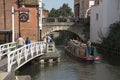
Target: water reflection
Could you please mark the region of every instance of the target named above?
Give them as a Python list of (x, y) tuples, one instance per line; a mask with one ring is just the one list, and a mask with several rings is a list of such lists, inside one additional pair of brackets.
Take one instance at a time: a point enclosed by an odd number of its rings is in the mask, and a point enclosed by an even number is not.
[(88, 64), (86, 63), (79, 62), (73, 59), (64, 53), (64, 51), (63, 47), (60, 46), (56, 48), (58, 49), (60, 54), (61, 54), (61, 62), (59, 63), (49, 64), (41, 65), (38, 63), (37, 63), (33, 65), (34, 64), (29, 64), (20, 69), (19, 75), (26, 75), (24, 74), (31, 75), (33, 79), (34, 80), (119, 80), (120, 78), (120, 67), (118, 66), (112, 65), (108, 63), (109, 62), (103, 60), (99, 63)]

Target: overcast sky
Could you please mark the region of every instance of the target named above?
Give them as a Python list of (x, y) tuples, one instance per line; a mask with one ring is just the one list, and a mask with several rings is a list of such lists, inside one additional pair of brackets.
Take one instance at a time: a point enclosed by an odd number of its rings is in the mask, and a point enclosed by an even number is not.
[(45, 7), (47, 10), (51, 10), (53, 8), (58, 9), (61, 5), (62, 7), (63, 3), (68, 3), (69, 7), (73, 8), (72, 9), (73, 12), (74, 5), (73, 7), (74, 3), (74, 0), (42, 0), (45, 5)]

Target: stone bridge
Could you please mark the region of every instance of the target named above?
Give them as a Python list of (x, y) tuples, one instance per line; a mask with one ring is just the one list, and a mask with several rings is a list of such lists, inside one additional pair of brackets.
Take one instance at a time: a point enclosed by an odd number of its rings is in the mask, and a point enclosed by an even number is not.
[(54, 21), (50, 22), (44, 21), (46, 22), (43, 22), (42, 36), (42, 37), (46, 36), (46, 35), (51, 33), (52, 32), (62, 30), (66, 30), (74, 33), (79, 36), (82, 40), (86, 40), (86, 36), (85, 38), (86, 34), (84, 32), (84, 28), (85, 30), (84, 24), (83, 26), (84, 21), (77, 22), (65, 21), (62, 22), (58, 21)]

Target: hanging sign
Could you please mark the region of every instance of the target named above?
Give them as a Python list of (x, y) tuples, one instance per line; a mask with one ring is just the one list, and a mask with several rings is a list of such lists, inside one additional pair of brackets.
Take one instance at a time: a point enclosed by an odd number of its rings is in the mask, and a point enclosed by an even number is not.
[(20, 8), (19, 11), (19, 20), (22, 22), (27, 22), (29, 19), (29, 9), (24, 8)]

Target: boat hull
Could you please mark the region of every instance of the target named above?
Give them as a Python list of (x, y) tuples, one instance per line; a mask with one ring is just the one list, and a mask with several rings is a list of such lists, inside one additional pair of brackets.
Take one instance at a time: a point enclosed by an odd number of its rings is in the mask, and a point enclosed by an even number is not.
[(97, 61), (99, 60), (95, 60), (95, 57), (91, 56), (86, 56), (88, 57), (84, 56), (85, 57), (81, 56), (77, 56), (73, 54), (76, 54), (74, 53), (68, 49), (67, 48), (66, 46), (65, 48), (65, 53), (67, 53), (67, 55), (68, 55), (75, 59), (79, 61), (91, 63), (92, 62)]

